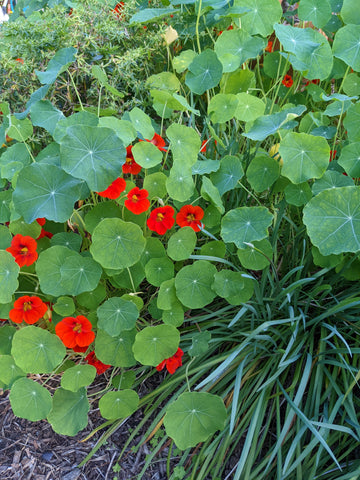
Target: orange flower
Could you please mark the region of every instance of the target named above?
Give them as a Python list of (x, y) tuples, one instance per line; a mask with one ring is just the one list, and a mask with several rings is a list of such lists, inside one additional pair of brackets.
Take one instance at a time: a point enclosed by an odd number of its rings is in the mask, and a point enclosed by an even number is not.
[(33, 324), (37, 321), (44, 316), (47, 311), (48, 307), (39, 297), (35, 296), (23, 296), (14, 301), (14, 308), (9, 311), (9, 316), (12, 321), (16, 323), (20, 323), (24, 321), (28, 324)]
[(273, 42), (269, 40), (267, 45), (265, 49), (265, 51), (270, 52), (272, 52), (273, 48)]
[(66, 347), (70, 348), (79, 347), (88, 347), (92, 343), (95, 338), (95, 334), (92, 330), (92, 325), (90, 321), (85, 317), (79, 314), (76, 318), (72, 317), (67, 317), (62, 319), (55, 327), (55, 331)]
[(28, 236), (23, 236), (20, 234), (18, 234), (13, 237), (10, 248), (9, 246), (6, 250), (12, 254), (15, 259), (16, 263), (21, 267), (25, 265), (28, 266), (32, 265), (37, 259), (38, 255), (36, 251), (37, 247), (37, 243), (32, 237)]
[(126, 187), (126, 183), (124, 179), (122, 178), (118, 178), (112, 182), (109, 186), (108, 188), (103, 191), (99, 192), (97, 192), (100, 196), (111, 199), (117, 199), (120, 195), (125, 189)]
[(154, 231), (160, 235), (164, 234), (171, 229), (175, 222), (173, 216), (175, 212), (171, 206), (166, 206), (162, 207), (156, 208), (151, 212), (147, 221), (147, 225), (150, 230)]
[(181, 227), (190, 226), (195, 232), (200, 231), (201, 221), (204, 215), (204, 212), (202, 208), (198, 206), (186, 205), (181, 208), (179, 212), (176, 216), (176, 223)]
[(182, 357), (184, 353), (181, 348), (178, 348), (177, 352), (171, 357), (162, 361), (156, 368), (157, 371), (161, 371), (165, 366), (170, 374), (174, 374), (177, 368), (178, 368), (183, 365), (182, 364)]
[(126, 156), (126, 163), (122, 166), (122, 170), (124, 174), (131, 174), (135, 175), (139, 173), (140, 172), (142, 167), (135, 162), (132, 152), (132, 145), (129, 146), (125, 148), (127, 153)]
[(291, 76), (289, 75), (285, 75), (282, 81), (282, 83), (285, 87), (290, 88), (293, 84), (293, 80)]
[(85, 359), (89, 365), (91, 365), (95, 367), (98, 375), (102, 374), (103, 373), (108, 369), (112, 366), (111, 365), (107, 365), (102, 363), (96, 356), (94, 351), (91, 351), (85, 358)]
[(150, 206), (150, 202), (147, 197), (148, 197), (148, 192), (145, 188), (140, 190), (137, 186), (128, 192), (127, 197), (128, 198), (125, 202), (125, 207), (133, 213), (137, 215), (142, 213), (146, 211)]

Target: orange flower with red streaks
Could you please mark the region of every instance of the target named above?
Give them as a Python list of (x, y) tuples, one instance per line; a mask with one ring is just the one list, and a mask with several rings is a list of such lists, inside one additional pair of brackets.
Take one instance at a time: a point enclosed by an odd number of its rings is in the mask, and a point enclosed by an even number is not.
[(150, 202), (147, 197), (148, 197), (148, 191), (145, 189), (139, 189), (137, 186), (129, 191), (127, 195), (127, 199), (124, 203), (126, 208), (136, 215), (138, 215), (146, 211), (150, 206)]
[(23, 320), (28, 324), (33, 324), (37, 321), (44, 316), (48, 309), (48, 307), (39, 297), (35, 296), (23, 296), (14, 301), (14, 308), (9, 311), (9, 317), (13, 322), (18, 323), (22, 323)]
[(85, 316), (79, 315), (76, 317), (66, 317), (61, 320), (55, 327), (55, 331), (66, 347), (70, 348), (79, 347), (83, 348), (89, 346), (93, 342), (95, 338), (95, 334), (92, 329), (92, 324)]
[(150, 230), (154, 231), (160, 235), (164, 234), (174, 226), (175, 220), (173, 217), (175, 212), (171, 206), (160, 207), (156, 208), (151, 212), (149, 217), (147, 221), (147, 225)]
[(171, 357), (162, 361), (156, 368), (157, 371), (161, 371), (166, 365), (166, 368), (170, 374), (174, 374), (177, 368), (178, 368), (183, 365), (182, 364), (182, 357), (184, 353), (181, 348), (178, 348), (177, 352)]
[(33, 264), (37, 260), (38, 256), (36, 251), (37, 247), (37, 243), (32, 237), (28, 236), (24, 236), (20, 234), (16, 234), (13, 238), (11, 242), (11, 246), (5, 250), (12, 254), (16, 262), (20, 267), (25, 266), (29, 266)]
[(111, 199), (117, 199), (120, 195), (125, 189), (126, 187), (126, 183), (124, 179), (120, 177), (119, 177), (110, 184), (108, 188), (103, 191), (99, 192), (96, 193), (102, 197), (103, 197)]
[(142, 167), (138, 164), (135, 161), (132, 152), (132, 145), (131, 145), (127, 147), (126, 148), (126, 159), (125, 163), (122, 167), (122, 170), (124, 174), (129, 174), (136, 175), (140, 172)]
[(198, 206), (186, 205), (181, 208), (179, 212), (176, 216), (176, 222), (180, 227), (184, 227), (188, 226), (192, 228), (195, 232), (200, 231), (201, 221), (204, 215), (204, 212), (202, 208)]

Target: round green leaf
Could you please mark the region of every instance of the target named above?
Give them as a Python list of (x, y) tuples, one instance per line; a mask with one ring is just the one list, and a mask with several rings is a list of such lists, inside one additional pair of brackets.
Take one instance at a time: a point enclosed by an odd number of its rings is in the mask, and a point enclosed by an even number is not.
[(315, 27), (319, 28), (323, 28), (328, 22), (331, 18), (332, 14), (331, 6), (329, 0), (302, 0), (299, 4), (298, 14), (300, 19), (306, 21), (311, 21)]
[(236, 96), (238, 100), (238, 104), (237, 108), (235, 112), (235, 118), (241, 121), (250, 122), (263, 115), (265, 110), (265, 103), (259, 98), (244, 92), (240, 92)]
[(90, 310), (95, 310), (98, 306), (106, 297), (106, 289), (103, 284), (99, 284), (93, 291), (88, 292), (78, 295), (76, 299), (79, 305), (83, 306)]
[(6, 385), (7, 389), (11, 388), (11, 387), (15, 380), (26, 376), (26, 373), (20, 368), (16, 364), (13, 357), (10, 355), (0, 355), (0, 381)]
[(176, 401), (168, 407), (164, 420), (165, 429), (167, 434), (174, 440), (177, 447), (184, 450), (190, 447), (194, 447), (200, 442), (204, 442), (214, 433), (218, 430), (223, 430), (227, 414), (225, 406), (222, 399), (218, 396), (209, 393), (201, 392), (187, 392), (180, 395)]
[(282, 175), (290, 179), (292, 183), (298, 184), (304, 182), (309, 179), (316, 178), (320, 178), (325, 172), (329, 164), (330, 148), (325, 138), (321, 137), (317, 137), (303, 133), (298, 133), (290, 132), (280, 143), (279, 153), (283, 160)]
[(147, 190), (149, 194), (149, 198), (157, 197), (161, 198), (165, 197), (166, 193), (166, 182), (167, 178), (166, 175), (161, 172), (156, 172), (146, 176), (144, 179), (143, 187)]
[(77, 256), (66, 257), (60, 268), (61, 284), (63, 288), (63, 292), (67, 294), (71, 294), (75, 296), (81, 293), (94, 290), (98, 284), (102, 273), (102, 269), (99, 264), (95, 262), (92, 258), (75, 255)]
[(24, 418), (31, 421), (38, 421), (46, 418), (52, 407), (52, 399), (48, 390), (31, 379), (25, 378), (20, 378), (12, 386), (9, 398), (12, 409), (14, 413), (17, 417)]
[(224, 123), (232, 119), (234, 116), (238, 106), (238, 100), (236, 95), (232, 94), (221, 94), (221, 93), (212, 97), (208, 105), (208, 114), (210, 118), (213, 123)]
[(150, 117), (137, 107), (136, 107), (129, 112), (130, 119), (137, 132), (139, 132), (144, 139), (152, 139), (155, 133), (155, 131), (152, 125)]
[(192, 172), (191, 168), (182, 166), (177, 163), (171, 168), (169, 177), (167, 179), (166, 184), (166, 188), (168, 193), (171, 198), (180, 202), (185, 202), (191, 197), (193, 193), (195, 188), (192, 176)]
[(151, 168), (161, 163), (163, 156), (162, 152), (153, 144), (149, 142), (139, 142), (134, 145), (132, 149), (132, 153), (134, 157), (135, 162), (144, 168)]
[(145, 272), (147, 281), (152, 285), (159, 287), (163, 281), (170, 280), (174, 275), (174, 265), (172, 261), (167, 257), (159, 258), (152, 259), (147, 262), (145, 266)]
[(210, 303), (214, 299), (215, 295), (211, 288), (216, 270), (215, 266), (208, 261), (200, 260), (190, 265), (183, 267), (178, 273), (175, 278), (175, 283), (176, 293), (178, 298), (182, 304), (189, 308), (201, 308)]
[(340, 3), (340, 7), (335, 11), (337, 12), (341, 9), (341, 16), (344, 23), (351, 24), (360, 24), (360, 14), (359, 9), (357, 3), (352, 0), (343, 0), (342, 2), (338, 2), (336, 3)]
[(226, 253), (226, 247), (224, 242), (220, 241), (210, 241), (205, 244), (201, 247), (200, 254), (203, 255), (211, 256), (215, 257), (224, 258)]
[(136, 360), (144, 365), (156, 366), (164, 360), (170, 357), (176, 353), (180, 339), (180, 333), (175, 327), (168, 325), (157, 325), (159, 326), (145, 327), (144, 329), (137, 333), (133, 347), (133, 352)]
[(95, 228), (103, 219), (108, 218), (122, 218), (122, 212), (121, 208), (112, 201), (104, 201), (91, 208), (91, 209), (85, 216), (85, 226), (87, 231), (92, 234)]
[(343, 89), (346, 95), (351, 96), (356, 96), (360, 95), (360, 78), (357, 74), (353, 73), (351, 73), (345, 77), (343, 84)]
[(355, 142), (345, 146), (342, 150), (340, 157), (338, 161), (338, 164), (343, 167), (345, 171), (349, 176), (354, 178), (360, 177), (360, 142)]
[[(3, 325), (0, 329), (0, 355), (10, 355), (11, 351), (12, 341), (13, 336), (16, 332), (16, 328), (12, 326), (8, 325)], [(9, 305), (10, 309), (14, 306), (11, 302), (11, 306)]]
[(58, 298), (56, 302), (53, 306), (53, 310), (58, 314), (64, 317), (72, 315), (75, 311), (75, 306), (74, 302), (72, 298), (67, 296), (62, 296)]
[(96, 368), (91, 365), (77, 365), (73, 367), (66, 370), (63, 374), (61, 380), (61, 387), (65, 389), (73, 392), (77, 392), (81, 388), (90, 385), (96, 376)]
[(178, 300), (176, 295), (175, 284), (175, 279), (173, 278), (165, 281), (160, 285), (160, 287), (157, 298), (157, 308), (164, 310), (170, 310), (174, 305), (178, 303)]
[(350, 24), (341, 28), (336, 32), (334, 41), (333, 46), (333, 55), (338, 58), (342, 60), (354, 70), (359, 73), (360, 69), (360, 47), (359, 43), (360, 31), (360, 25)]
[(337, 187), (349, 186), (353, 186), (354, 184), (353, 180), (349, 177), (345, 176), (341, 173), (333, 170), (328, 170), (321, 178), (315, 181), (313, 185), (312, 190), (313, 195), (316, 195), (322, 191), (328, 189), (333, 189)]
[(286, 186), (284, 191), (286, 200), (290, 205), (301, 206), (305, 204), (310, 200), (312, 196), (312, 192), (308, 182), (298, 184), (290, 184)]
[(47, 417), (48, 420), (55, 432), (61, 435), (73, 436), (86, 427), (88, 420), (89, 403), (86, 394), (85, 388), (82, 388), (76, 392), (73, 392), (60, 388), (55, 391), (53, 398), (53, 406)]
[(193, 60), (197, 55), (193, 50), (185, 50), (180, 53), (180, 55), (174, 58), (173, 59), (173, 66), (177, 73), (181, 73), (186, 70)]
[(117, 218), (104, 218), (93, 231), (92, 240), (90, 251), (96, 261), (101, 264), (104, 268), (117, 269), (124, 269), (138, 262), (145, 247), (145, 240), (141, 228), (133, 223), (127, 222)]
[(223, 218), (221, 225), (221, 236), (225, 243), (233, 242), (239, 248), (244, 248), (244, 242), (252, 242), (256, 240), (261, 240), (269, 235), (267, 229), (271, 224), (274, 216), (264, 207), (240, 207), (229, 211)]
[(28, 326), (17, 331), (14, 335), (12, 345), (11, 353), (17, 365), (26, 372), (31, 373), (50, 373), (58, 366), (63, 359), (66, 353), (66, 349), (64, 345), (58, 337), (41, 328), (33, 326)]
[(271, 187), (275, 181), (279, 178), (280, 174), (280, 166), (279, 162), (275, 159), (266, 155), (259, 155), (254, 158), (251, 162), (247, 170), (246, 175), (249, 182), (251, 186), (254, 190), (258, 192), (262, 192), (267, 189)]
[(95, 353), (98, 359), (104, 363), (110, 365), (117, 367), (131, 367), (135, 365), (136, 361), (133, 354), (132, 349), (135, 340), (136, 330), (122, 331), (120, 335), (116, 337), (111, 336), (99, 328), (98, 330), (95, 342)]
[(40, 286), (43, 293), (55, 296), (63, 295), (68, 293), (70, 294), (73, 292), (67, 292), (61, 282), (61, 268), (66, 260), (68, 258), (73, 259), (78, 257), (78, 254), (66, 247), (60, 246), (55, 246), (41, 252), (36, 263), (36, 272), (39, 278)]
[(126, 153), (125, 147), (113, 130), (103, 127), (96, 127), (76, 125), (68, 128), (67, 133), (62, 139), (60, 143), (60, 151), (61, 165), (64, 170), (72, 176), (86, 181), (90, 189), (94, 191), (103, 191), (118, 177), (122, 166), (125, 163)]
[(0, 303), (8, 303), (12, 301), (12, 296), (18, 287), (18, 276), (20, 269), (16, 262), (14, 258), (10, 253), (6, 251), (0, 250)]
[[(66, 134), (67, 128), (74, 125), (80, 125), (97, 126), (99, 122), (99, 118), (95, 115), (86, 111), (81, 111), (67, 117), (63, 117), (57, 121), (56, 126), (54, 131), (49, 133), (53, 133), (53, 138), (58, 144)], [(49, 130), (45, 125), (44, 129), (45, 127), (49, 132)], [(101, 126), (106, 126), (105, 124)]]
[(27, 139), (33, 134), (33, 127), (31, 121), (27, 118), (20, 120), (14, 116), (10, 116), (10, 125), (6, 132), (8, 136), (20, 142), (24, 142)]
[(0, 222), (3, 223), (9, 222), (11, 217), (10, 204), (12, 200), (12, 191), (10, 190), (0, 191)]
[(270, 35), (273, 31), (273, 25), (281, 19), (282, 13), (282, 9), (278, 1), (279, 0), (268, 0), (265, 2), (262, 0), (236, 0), (233, 6), (246, 8), (250, 10), (241, 17), (241, 28), (254, 35), (259, 34), (264, 37)]
[(48, 100), (39, 100), (31, 105), (30, 111), (32, 124), (35, 126), (39, 126), (45, 129), (52, 135), (53, 135), (58, 122), (64, 119), (66, 121), (63, 113), (59, 110)]
[(360, 102), (355, 104), (351, 105), (347, 112), (346, 116), (343, 123), (344, 127), (347, 131), (348, 138), (353, 142), (360, 142)]
[(202, 197), (207, 201), (211, 202), (218, 210), (221, 214), (224, 213), (225, 209), (223, 204), (221, 198), (220, 194), (218, 190), (213, 184), (209, 178), (203, 175), (202, 180), (202, 184), (200, 192)]
[(145, 271), (143, 266), (140, 262), (119, 272), (116, 270), (114, 275), (114, 271), (106, 270), (106, 273), (112, 276), (110, 280), (113, 285), (118, 288), (124, 288), (130, 290), (137, 289), (138, 287), (145, 277)]
[(50, 241), (51, 246), (60, 245), (64, 246), (74, 251), (79, 252), (81, 247), (82, 242), (82, 238), (80, 234), (76, 234), (71, 232), (61, 232), (54, 235), (53, 236)]
[(171, 325), (175, 327), (178, 327), (182, 325), (184, 321), (184, 310), (179, 301), (178, 303), (174, 305), (171, 309), (172, 310), (164, 310), (162, 314), (162, 321), (167, 325)]
[(182, 166), (190, 167), (196, 163), (198, 154), (200, 150), (201, 144), (200, 138), (194, 129), (186, 126), (174, 123), (166, 129), (166, 134), (170, 141), (170, 145), (173, 156), (174, 162)]
[(117, 135), (122, 141), (125, 146), (127, 146), (136, 139), (137, 134), (136, 130), (131, 122), (126, 120), (121, 120), (115, 117), (109, 116), (99, 118), (99, 126), (106, 127), (114, 130)]
[(25, 223), (23, 219), (19, 219), (11, 222), (9, 226), (9, 230), (13, 235), (20, 234), (24, 236), (30, 236), (35, 239), (40, 235), (41, 231), (41, 226), (35, 221), (29, 224)]
[(119, 297), (112, 297), (101, 305), (97, 310), (98, 322), (98, 327), (102, 329), (113, 337), (118, 336), (124, 330), (131, 330), (135, 327), (136, 321), (139, 315), (139, 312), (136, 306), (133, 302), (125, 300)]
[(228, 191), (233, 190), (237, 186), (238, 182), (244, 174), (243, 168), (240, 160), (237, 156), (227, 155), (222, 158), (220, 163), (220, 167), (215, 173), (211, 174), (211, 180), (214, 185), (218, 190), (220, 195), (221, 196)]
[(349, 187), (351, 186), (325, 190), (321, 192), (310, 200), (308, 204), (304, 207), (304, 213), (303, 220), (308, 232), (311, 242), (319, 248), (321, 254), (325, 256), (333, 254), (339, 254), (345, 252), (358, 252), (360, 249), (360, 214), (359, 210), (360, 194), (360, 187)]
[(214, 282), (212, 286), (217, 295), (227, 300), (231, 305), (238, 305), (246, 302), (252, 297), (254, 290), (253, 282), (251, 279), (244, 277), (242, 273), (224, 269), (214, 275)]
[(272, 247), (270, 243), (267, 239), (262, 239), (264, 240), (252, 242), (252, 246), (250, 245), (246, 245), (245, 248), (238, 249), (237, 254), (240, 261), (243, 267), (247, 269), (254, 270), (261, 270), (270, 264), (270, 260), (273, 255), (273, 251)]
[(172, 259), (176, 261), (180, 261), (189, 258), (195, 247), (197, 240), (196, 234), (194, 230), (190, 227), (183, 227), (171, 236), (168, 242), (168, 246), (167, 250), (168, 256)]
[(131, 415), (137, 410), (139, 402), (139, 398), (137, 393), (134, 390), (126, 389), (121, 391), (113, 392), (109, 392), (102, 396), (99, 402), (99, 406), (100, 412), (103, 417), (108, 420), (113, 419), (125, 418)]
[(216, 87), (221, 79), (223, 71), (223, 67), (216, 54), (213, 50), (207, 49), (193, 59), (193, 60), (188, 67), (188, 71), (185, 78), (185, 82), (192, 92), (201, 95), (207, 90)]

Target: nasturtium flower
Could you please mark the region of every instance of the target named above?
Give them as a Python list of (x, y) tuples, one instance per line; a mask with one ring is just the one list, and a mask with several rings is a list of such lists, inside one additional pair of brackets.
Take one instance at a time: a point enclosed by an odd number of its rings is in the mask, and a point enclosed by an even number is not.
[(136, 175), (140, 172), (142, 167), (140, 165), (135, 162), (132, 152), (132, 145), (131, 145), (127, 147), (126, 148), (126, 160), (125, 164), (122, 165), (122, 170), (124, 174), (129, 174)]
[(161, 371), (166, 365), (166, 368), (170, 374), (174, 374), (177, 368), (178, 368), (183, 365), (182, 364), (182, 357), (184, 353), (181, 348), (178, 348), (177, 352), (171, 357), (162, 361), (156, 368), (157, 371)]
[(45, 225), (46, 221), (46, 219), (44, 218), (37, 218), (36, 221), (39, 225), (43, 227)]
[(148, 197), (148, 191), (145, 189), (139, 189), (137, 186), (129, 191), (127, 195), (127, 199), (124, 204), (126, 208), (136, 215), (140, 214), (146, 211), (150, 206), (150, 202), (147, 197)]
[(285, 87), (290, 88), (293, 84), (293, 80), (291, 76), (292, 75), (285, 75), (282, 81), (282, 83)]
[(160, 235), (164, 234), (174, 226), (175, 220), (173, 217), (175, 212), (171, 206), (160, 207), (156, 208), (151, 212), (149, 217), (147, 221), (147, 225), (150, 230), (154, 231)]
[(85, 316), (79, 315), (76, 317), (66, 317), (61, 320), (55, 327), (55, 331), (66, 347), (71, 348), (81, 347), (81, 349), (89, 346), (93, 342), (95, 338), (95, 334), (92, 330), (92, 324)]
[(272, 52), (273, 48), (273, 41), (269, 40), (267, 45), (265, 49), (265, 51), (270, 52)]
[(14, 301), (14, 308), (9, 311), (9, 316), (12, 321), (16, 323), (20, 323), (24, 321), (28, 324), (33, 324), (44, 316), (48, 309), (48, 307), (39, 297), (35, 296), (23, 296)]
[(96, 369), (98, 375), (102, 374), (103, 373), (111, 367), (111, 365), (107, 365), (101, 362), (96, 356), (94, 350), (87, 355), (85, 357), (86, 362), (90, 365), (94, 366)]
[(156, 132), (151, 140), (147, 139), (145, 140), (155, 145), (160, 151), (165, 151), (167, 150), (165, 140), (158, 134)]
[(126, 183), (124, 179), (120, 177), (119, 177), (110, 184), (108, 188), (103, 191), (99, 192), (97, 192), (100, 196), (111, 199), (117, 199), (120, 195), (125, 189), (126, 187)]
[(192, 228), (196, 232), (200, 230), (201, 225), (201, 221), (204, 215), (204, 212), (202, 208), (198, 206), (186, 205), (181, 208), (179, 212), (176, 216), (176, 222), (180, 227), (184, 227), (188, 226)]
[(5, 249), (15, 258), (16, 263), (21, 267), (24, 266), (29, 266), (33, 264), (38, 258), (38, 254), (36, 251), (37, 247), (37, 243), (32, 237), (28, 236), (24, 236), (20, 234), (16, 234), (13, 238), (11, 242), (11, 246)]
[[(40, 235), (39, 235), (36, 240), (46, 237), (50, 239), (53, 237), (53, 233), (47, 231), (43, 228), (42, 227), (41, 229)], [(45, 218), (37, 218), (36, 221), (41, 227), (45, 226), (46, 220)]]
[(16, 61), (22, 64), (24, 64), (24, 60), (21, 58), (17, 58)]

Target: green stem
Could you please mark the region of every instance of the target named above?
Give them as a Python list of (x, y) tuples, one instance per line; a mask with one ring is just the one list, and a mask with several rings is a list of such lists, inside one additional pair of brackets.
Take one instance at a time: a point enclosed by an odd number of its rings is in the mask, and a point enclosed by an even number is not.
[(200, 16), (202, 4), (202, 0), (199, 0), (199, 4), (198, 9), (196, 23), (195, 28), (197, 45), (199, 54), (201, 54), (200, 40), (199, 37), (199, 26)]
[(84, 109), (79, 93), (74, 81), (73, 77), (69, 69), (67, 71), (69, 75), (72, 85), (74, 89), (79, 102), (79, 104), (82, 110), (84, 110)]

